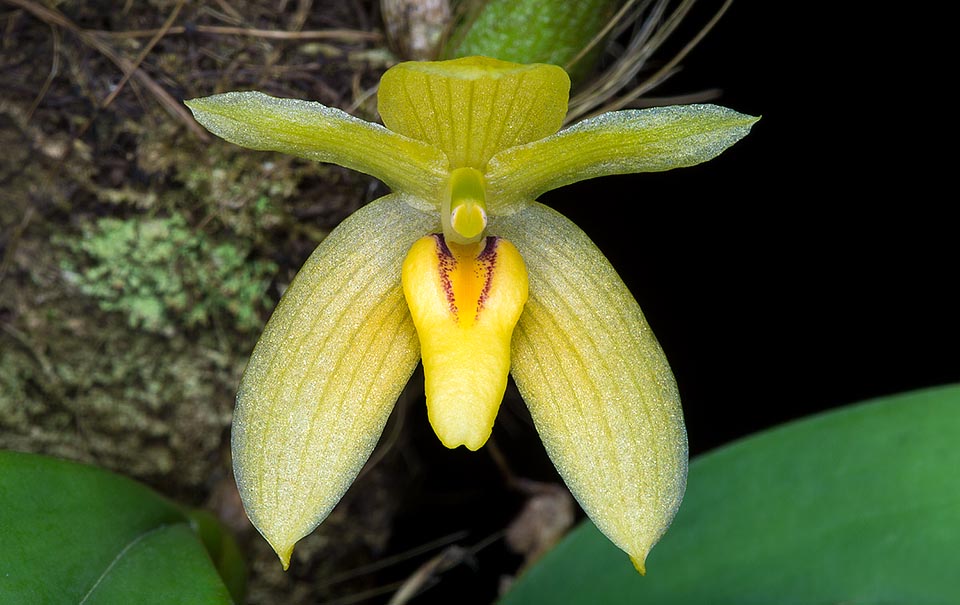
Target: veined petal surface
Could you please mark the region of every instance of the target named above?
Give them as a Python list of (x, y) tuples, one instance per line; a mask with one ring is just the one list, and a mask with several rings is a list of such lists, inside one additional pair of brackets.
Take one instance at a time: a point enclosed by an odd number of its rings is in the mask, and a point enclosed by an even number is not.
[(412, 202), (426, 210), (431, 209), (430, 205), (416, 204), (420, 200), (437, 200), (445, 185), (447, 160), (439, 149), (420, 141), (414, 140), (319, 103), (294, 99), (277, 98), (258, 92), (228, 92), (185, 102), (199, 122), (213, 133), (230, 142), (253, 149), (277, 151), (317, 161), (334, 163), (377, 177), (393, 190), (417, 198)]
[(438, 218), (415, 210), (394, 194), (379, 199), (350, 216), (325, 239), (301, 269), (279, 303), (258, 342), (241, 381), (233, 423), (232, 442), (235, 476), (249, 518), (274, 548), (286, 569), (295, 542), (313, 530), (331, 511), (358, 474), (379, 439), (385, 423), (399, 395), (419, 361), (418, 339), (400, 286), (401, 263), (412, 243), (424, 234), (439, 228)]
[(503, 151), (491, 158), (486, 175), (488, 188), (488, 209), (491, 214), (507, 214), (518, 211), (528, 201), (547, 191), (582, 180), (606, 175), (661, 171), (690, 166), (712, 159), (748, 134), (752, 125), (759, 119), (719, 106), (707, 104), (690, 105), (610, 112), (578, 123), (544, 139)]
[(451, 169), (468, 166), (483, 171), (489, 158), (500, 150), (539, 139), (557, 132), (566, 116), (570, 84), (569, 76), (558, 66), (542, 64), (522, 65), (484, 57), (470, 57), (451, 61), (401, 63), (388, 70), (382, 77), (378, 94), (378, 109), (387, 128), (411, 138), (427, 142), (443, 150), (449, 159)]
[(664, 533), (679, 506), (685, 487), (688, 450), (678, 391), (666, 359), (634, 298), (605, 257), (579, 228), (562, 215), (534, 201), (517, 214), (496, 218), (489, 231), (513, 241), (526, 261), (529, 277), (529, 298), (514, 333), (512, 345), (512, 373), (548, 453), (569, 488), (594, 523), (615, 544), (629, 554), (640, 571), (648, 551)]

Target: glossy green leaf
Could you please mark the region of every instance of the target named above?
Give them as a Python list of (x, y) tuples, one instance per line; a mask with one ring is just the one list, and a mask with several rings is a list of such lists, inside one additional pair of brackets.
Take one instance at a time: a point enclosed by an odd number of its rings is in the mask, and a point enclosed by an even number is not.
[(232, 603), (231, 597), (197, 535), (189, 518), (180, 508), (130, 479), (90, 466), (42, 456), (5, 451), (0, 454), (0, 603), (95, 605), (151, 605), (211, 605)]
[(885, 398), (798, 421), (737, 442), (694, 460), (690, 467), (687, 494), (670, 530), (649, 556), (647, 577), (639, 577), (618, 551), (591, 524), (583, 524), (517, 582), (502, 605), (549, 603), (626, 603), (746, 605), (757, 604), (944, 605), (960, 603), (960, 479), (960, 386), (950, 386)]
[(188, 514), (197, 535), (201, 541), (221, 578), (235, 601), (242, 602), (245, 593), (247, 580), (247, 570), (243, 555), (233, 536), (210, 511), (203, 509), (190, 509)]

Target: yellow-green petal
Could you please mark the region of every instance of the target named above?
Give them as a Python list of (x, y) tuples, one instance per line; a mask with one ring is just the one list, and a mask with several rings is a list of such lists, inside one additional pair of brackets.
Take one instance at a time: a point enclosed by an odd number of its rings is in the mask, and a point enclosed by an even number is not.
[(468, 166), (483, 171), (489, 158), (501, 150), (542, 138), (557, 132), (566, 116), (570, 85), (569, 76), (558, 66), (542, 64), (521, 65), (484, 57), (470, 57), (451, 61), (401, 63), (388, 70), (382, 77), (378, 94), (378, 107), (381, 117), (388, 128), (411, 138), (427, 142), (443, 150), (449, 159), (451, 169)]
[(487, 172), (488, 206), (490, 214), (507, 214), (518, 211), (528, 201), (547, 191), (582, 180), (606, 175), (662, 171), (694, 165), (712, 159), (745, 136), (758, 118), (715, 105), (697, 104), (611, 112), (578, 123), (544, 139), (503, 151), (490, 159)]
[(446, 182), (447, 160), (439, 149), (420, 141), (412, 140), (378, 125), (354, 117), (338, 109), (303, 100), (276, 98), (257, 92), (228, 92), (185, 102), (199, 122), (213, 133), (233, 143), (253, 149), (277, 151), (317, 161), (333, 163), (375, 176), (395, 191), (409, 196), (405, 201), (426, 210), (437, 204)]
[(306, 262), (274, 311), (255, 349), (240, 383), (233, 424), (232, 442), (235, 477), (249, 518), (276, 551), (286, 569), (295, 542), (313, 530), (332, 510), (361, 469), (376, 444), (396, 400), (419, 361), (419, 343), (401, 288), (400, 273), (402, 261), (413, 241), (440, 226), (437, 217), (421, 213), (403, 202), (398, 195), (389, 195), (357, 211), (329, 235)]
[(512, 345), (512, 373), (552, 461), (588, 516), (607, 537), (630, 556), (641, 573), (647, 553), (668, 527), (680, 503), (685, 487), (687, 464), (687, 442), (677, 387), (666, 359), (639, 306), (606, 258), (577, 226), (553, 210), (534, 202), (512, 216), (495, 218), (489, 232), (509, 238), (521, 252), (529, 272), (529, 298), (514, 334)]

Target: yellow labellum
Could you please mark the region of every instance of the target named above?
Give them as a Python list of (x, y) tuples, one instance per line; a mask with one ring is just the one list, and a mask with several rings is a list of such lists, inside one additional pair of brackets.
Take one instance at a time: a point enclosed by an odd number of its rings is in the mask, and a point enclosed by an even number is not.
[(403, 264), (402, 273), (403, 290), (420, 340), (425, 377), (425, 389), (429, 420), (442, 443), (451, 449), (463, 444), (470, 450), (478, 450), (488, 439), (506, 387), (510, 364), (511, 337), (528, 295), (528, 281), (526, 267), (517, 249), (504, 238), (488, 237), (476, 243), (464, 245), (446, 241), (441, 234), (425, 236), (413, 244)]

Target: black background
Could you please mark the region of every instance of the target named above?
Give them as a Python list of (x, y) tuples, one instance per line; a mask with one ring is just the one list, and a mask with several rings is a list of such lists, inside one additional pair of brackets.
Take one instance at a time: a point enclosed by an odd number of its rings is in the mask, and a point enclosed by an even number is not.
[(960, 380), (956, 280), (956, 191), (948, 182), (946, 134), (938, 129), (949, 110), (928, 93), (921, 73), (940, 57), (934, 31), (915, 31), (912, 18), (936, 18), (893, 11), (838, 13), (811, 7), (796, 12), (779, 3), (737, 1), (711, 34), (684, 60), (684, 69), (656, 94), (677, 94), (718, 87), (724, 92), (713, 102), (763, 118), (746, 138), (709, 164), (669, 172), (597, 179), (550, 194), (544, 199), (580, 225), (607, 255), (635, 295), (671, 361), (683, 398), (692, 455), (789, 419), (868, 398)]
[[(613, 263), (637, 299), (669, 359), (680, 388), (692, 457), (783, 422), (875, 397), (960, 381), (957, 275), (956, 200), (950, 142), (951, 99), (947, 82), (955, 78), (955, 66), (939, 67), (956, 52), (945, 48), (952, 37), (935, 31), (942, 19), (895, 5), (862, 9), (737, 0), (718, 26), (683, 62), (683, 70), (655, 93), (666, 96), (719, 88), (723, 94), (713, 102), (763, 118), (746, 138), (707, 164), (667, 172), (602, 178), (566, 187), (541, 197), (584, 229)], [(524, 500), (504, 485), (488, 449), (496, 447), (515, 476), (559, 482), (515, 391), (508, 391), (489, 445), (477, 453), (443, 448), (431, 433), (422, 404), (410, 405), (409, 422), (419, 454), (432, 465), (416, 482), (393, 542), (398, 551), (422, 538), (425, 526), (438, 535), (470, 526), (469, 544), (478, 544), (513, 520)], [(458, 567), (420, 599), (424, 602), (464, 602), (463, 586), (475, 587), (471, 602), (492, 602), (496, 575), (515, 569), (518, 561), (499, 542), (477, 554), (475, 567)], [(690, 29), (704, 22), (720, 2), (699, 2)]]
[[(542, 197), (582, 227), (609, 258), (636, 297), (665, 350), (679, 383), (692, 456), (782, 422), (869, 398), (959, 381), (956, 206), (953, 85), (957, 71), (953, 46), (955, 20), (928, 13), (927, 3), (870, 3), (854, 8), (847, 3), (790, 3), (773, 0), (737, 0), (722, 21), (683, 62), (683, 69), (655, 94), (676, 95), (719, 87), (723, 94), (713, 102), (762, 118), (750, 135), (715, 160), (699, 166), (662, 173), (603, 178), (570, 186)], [(384, 559), (454, 532), (469, 532), (456, 544), (477, 549), (416, 603), (489, 603), (497, 596), (499, 576), (517, 572), (521, 559), (503, 545), (502, 530), (516, 517), (526, 499), (505, 482), (492, 452), (499, 452), (514, 476), (559, 482), (516, 392), (509, 390), (489, 444), (478, 453), (443, 448), (427, 422), (418, 372), (404, 401), (406, 444), (388, 454), (406, 464), (400, 509)], [(375, 581), (385, 584), (406, 580), (433, 552), (387, 568)], [(700, 0), (685, 32), (691, 35), (721, 2)]]

